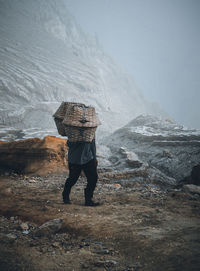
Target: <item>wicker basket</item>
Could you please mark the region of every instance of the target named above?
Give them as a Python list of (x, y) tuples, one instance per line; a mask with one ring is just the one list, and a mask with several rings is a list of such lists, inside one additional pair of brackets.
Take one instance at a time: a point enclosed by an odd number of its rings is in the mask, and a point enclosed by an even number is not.
[(58, 132), (61, 136), (67, 136), (67, 134), (65, 132), (65, 128), (62, 122), (64, 118), (66, 113), (70, 106), (77, 105), (82, 106), (85, 104), (78, 103), (66, 102), (62, 102), (58, 109), (57, 110), (54, 114), (53, 117), (54, 117), (54, 121), (55, 121)]
[(67, 136), (70, 142), (78, 142), (76, 141), (90, 142), (94, 139), (97, 126), (101, 124), (95, 111), (95, 107), (88, 107), (83, 104), (80, 103), (62, 102), (60, 106), (53, 116), (57, 127), (58, 133), (63, 136)]
[(62, 123), (62, 119), (56, 118), (54, 118), (54, 122), (55, 121), (58, 132), (61, 136), (66, 136), (64, 125)]
[(58, 109), (57, 110), (54, 114), (53, 117), (58, 119), (62, 119), (63, 120), (67, 111), (69, 108), (70, 107), (75, 105), (80, 106), (84, 106), (84, 104), (78, 103), (66, 102), (62, 102)]
[(96, 127), (89, 128), (77, 127), (68, 126), (64, 125), (65, 133), (67, 136), (69, 141), (72, 142), (90, 142), (94, 139), (96, 130)]
[(88, 107), (84, 105), (79, 104), (77, 105), (78, 104), (74, 105), (68, 106), (65, 116), (62, 123), (68, 126), (81, 127), (88, 127), (86, 128), (96, 127), (100, 125), (101, 124), (95, 111), (95, 108), (93, 107)]

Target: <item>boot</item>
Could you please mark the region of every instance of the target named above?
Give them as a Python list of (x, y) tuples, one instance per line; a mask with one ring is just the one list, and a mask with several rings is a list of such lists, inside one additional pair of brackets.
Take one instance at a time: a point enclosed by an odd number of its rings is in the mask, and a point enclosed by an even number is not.
[(99, 202), (95, 202), (92, 200), (93, 194), (93, 192), (89, 191), (86, 189), (84, 190), (85, 194), (84, 192), (85, 196), (85, 206), (88, 206), (95, 207), (99, 205), (101, 204)]
[(69, 198), (70, 197), (63, 199), (63, 203), (66, 204), (71, 204), (71, 202)]
[(63, 192), (62, 193), (63, 200), (64, 204), (71, 204), (70, 198), (69, 197), (71, 189), (67, 183), (66, 181)]
[(98, 206), (101, 204), (99, 202), (95, 202), (91, 200), (90, 201), (86, 201), (85, 204), (85, 206), (89, 206), (94, 207)]

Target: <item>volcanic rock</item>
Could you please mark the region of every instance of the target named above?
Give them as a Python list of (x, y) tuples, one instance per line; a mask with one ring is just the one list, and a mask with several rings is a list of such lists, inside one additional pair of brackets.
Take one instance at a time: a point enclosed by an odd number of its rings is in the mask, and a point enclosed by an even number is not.
[(48, 136), (43, 139), (33, 138), (25, 140), (21, 140), (12, 142), (0, 142), (0, 170), (3, 172), (8, 172), (13, 171), (18, 173), (40, 175), (47, 175), (51, 173), (66, 173), (67, 169), (67, 160), (66, 156), (67, 150), (66, 141), (67, 140), (51, 136)]
[(24, 230), (24, 231), (29, 229), (29, 227), (27, 223), (21, 223), (20, 226), (21, 229)]
[[(136, 118), (120, 129), (117, 130), (112, 134), (102, 140), (102, 143), (109, 147), (112, 153), (109, 159), (114, 167), (121, 170), (127, 167), (127, 165), (131, 168), (133, 162), (132, 160), (138, 161), (142, 161), (143, 163), (158, 169), (167, 176), (175, 179), (179, 181), (189, 175), (194, 166), (198, 165), (200, 158), (200, 131), (189, 129), (180, 125), (173, 121), (167, 119), (149, 115), (141, 115)], [(200, 170), (198, 166), (193, 169), (193, 172), (191, 178), (193, 179), (192, 183), (197, 184), (199, 183)], [(130, 155), (132, 157), (130, 162)], [(126, 156), (123, 155), (125, 152)]]
[(194, 166), (191, 173), (191, 183), (195, 184), (196, 185), (200, 185), (200, 164), (199, 164), (195, 166)]
[(17, 238), (17, 236), (15, 234), (11, 233), (5, 234), (1, 233), (1, 238), (3, 238), (4, 242), (7, 243), (11, 243), (12, 244)]
[(40, 228), (36, 229), (35, 234), (37, 236), (47, 236), (54, 233), (58, 232), (61, 228), (62, 227), (63, 219), (59, 218), (58, 219), (54, 219), (46, 222), (39, 227)]
[(125, 148), (121, 147), (120, 150), (121, 154), (126, 158), (126, 163), (132, 168), (137, 168), (141, 167), (143, 163), (141, 163), (143, 162), (139, 160), (141, 159), (139, 159), (137, 154), (133, 152), (128, 152)]
[(200, 164), (197, 165), (193, 167), (191, 172), (189, 176), (187, 176), (184, 178), (179, 182), (179, 186), (181, 186), (185, 184), (189, 184), (200, 185)]
[(184, 185), (183, 188), (184, 191), (189, 192), (195, 194), (200, 194), (200, 187), (196, 185), (190, 184), (186, 184), (188, 185)]

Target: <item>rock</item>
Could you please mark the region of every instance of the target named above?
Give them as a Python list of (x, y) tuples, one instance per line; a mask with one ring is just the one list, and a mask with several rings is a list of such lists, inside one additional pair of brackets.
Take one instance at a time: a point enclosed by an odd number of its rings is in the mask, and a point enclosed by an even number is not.
[(26, 223), (22, 223), (21, 222), (20, 227), (23, 231), (27, 231), (29, 228), (28, 224)]
[(58, 219), (54, 219), (46, 222), (39, 227), (39, 228), (35, 230), (35, 235), (38, 236), (44, 236), (48, 235), (47, 236), (51, 234), (56, 233), (61, 229), (63, 221), (63, 219), (59, 218)]
[(179, 186), (182, 186), (184, 184), (189, 184), (200, 185), (200, 164), (197, 165), (193, 167), (191, 172), (189, 176), (187, 176), (179, 182)]
[(59, 242), (55, 242), (51, 245), (55, 248), (59, 248), (60, 247), (60, 243)]
[(111, 267), (112, 266), (117, 265), (117, 262), (113, 260), (107, 260), (105, 261), (106, 265), (107, 266)]
[(195, 194), (200, 194), (200, 186), (195, 185), (191, 184), (186, 184), (188, 185), (184, 185), (183, 188), (184, 191), (187, 192)]
[(7, 236), (6, 237), (10, 240), (13, 241), (11, 240), (16, 240), (17, 238), (18, 237), (14, 234), (10, 233), (5, 235)]
[[(137, 263), (134, 263), (130, 265), (129, 265), (128, 269), (125, 270), (127, 271), (131, 271), (140, 270), (140, 269), (142, 266), (143, 265), (139, 262), (135, 262)], [(139, 255), (138, 258), (140, 258)]]
[(17, 236), (15, 234), (11, 233), (6, 234), (0, 233), (1, 242), (8, 243), (13, 243), (17, 238)]
[(192, 184), (199, 185), (200, 185), (200, 164), (199, 164), (195, 166), (194, 166), (191, 173), (191, 180)]
[(35, 183), (38, 182), (34, 179), (29, 179), (29, 183)]
[[(134, 181), (134, 185), (136, 185), (135, 181), (144, 182), (150, 184), (157, 184), (165, 187), (166, 186), (173, 186), (177, 185), (177, 183), (176, 179), (169, 177), (163, 173), (158, 169), (154, 167), (148, 166), (142, 166), (141, 168), (137, 169), (133, 169), (117, 171), (113, 171), (112, 173), (100, 173), (99, 176), (100, 179), (108, 178), (110, 180), (122, 180), (122, 184), (123, 182), (124, 184), (125, 180), (129, 180), (129, 185), (131, 181)], [(121, 187), (110, 184), (106, 184), (105, 187), (115, 188), (119, 189)]]
[(143, 163), (138, 159), (137, 160), (133, 159), (127, 159), (126, 161), (129, 166), (129, 167), (133, 168), (137, 168), (141, 167)]
[(100, 173), (99, 172), (99, 177), (105, 179), (111, 180), (128, 179), (135, 177), (144, 177), (144, 178), (148, 177), (148, 174), (147, 169), (145, 166), (144, 168), (142, 167), (141, 169), (137, 169), (121, 170), (114, 170), (110, 172)]
[(103, 249), (103, 250), (96, 251), (96, 253), (102, 255), (109, 254), (111, 252), (107, 249)]
[(22, 233), (25, 235), (29, 234), (31, 232), (28, 230), (24, 230)]
[(126, 158), (126, 163), (132, 168), (137, 168), (141, 167), (143, 163), (139, 158), (137, 154), (131, 151), (127, 151), (124, 147), (121, 147), (120, 150), (121, 154)]
[(11, 196), (12, 192), (12, 189), (10, 188), (5, 188), (3, 191), (4, 194), (8, 196)]
[[(156, 168), (169, 177), (174, 178), (178, 181), (182, 180), (192, 169), (195, 165), (199, 164), (200, 158), (200, 154), (199, 150), (200, 144), (200, 131), (188, 129), (174, 122), (167, 119), (155, 117), (156, 116), (141, 115), (136, 118), (123, 127), (103, 139), (102, 143), (109, 147), (112, 153), (111, 157), (116, 159), (110, 159), (113, 169), (124, 170), (127, 166), (134, 167), (140, 166), (140, 163), (134, 161), (141, 161), (143, 164), (147, 164)], [(198, 184), (200, 176), (198, 167), (195, 170), (195, 184)], [(133, 156), (133, 154), (137, 155), (139, 159), (134, 155), (131, 159), (129, 155)]]
[(40, 229), (47, 228), (48, 228), (55, 232), (59, 230), (60, 230), (63, 220), (64, 219), (59, 218), (58, 219), (54, 219), (46, 222), (39, 227)]
[(116, 183), (115, 185), (114, 183), (114, 187), (117, 189), (120, 189), (122, 186), (120, 184)]
[(200, 198), (200, 194), (192, 194), (189, 199), (192, 200), (199, 200)]
[[(46, 176), (51, 169), (51, 174), (56, 173), (66, 173), (68, 167), (66, 157), (67, 151), (66, 140), (52, 136), (47, 136), (43, 139), (33, 138), (25, 140), (21, 140), (12, 142), (0, 142), (0, 170), (4, 172), (9, 170), (10, 171), (14, 171), (20, 173), (26, 174), (41, 175)], [(31, 180), (31, 182), (35, 182), (35, 180)]]

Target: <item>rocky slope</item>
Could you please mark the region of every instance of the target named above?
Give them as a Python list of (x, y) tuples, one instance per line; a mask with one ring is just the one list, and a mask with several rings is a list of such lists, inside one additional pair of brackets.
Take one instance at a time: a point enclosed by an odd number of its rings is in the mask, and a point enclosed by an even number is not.
[[(1, 62), (0, 73), (0, 121), (2, 133), (8, 126), (24, 130), (24, 136), (18, 132), (18, 136), (28, 137), (37, 135), (37, 136), (57, 134), (52, 116), (61, 101), (74, 101), (94, 105), (103, 123), (101, 130), (110, 131), (119, 127), (135, 116), (142, 113), (161, 113), (161, 110), (146, 101), (132, 79), (119, 67), (114, 62), (103, 50), (96, 39), (85, 34), (68, 11), (64, 0), (56, 1), (50, 0), (46, 1), (16, 0), (0, 0), (0, 58)], [(7, 130), (8, 135), (11, 130)]]
[[(171, 186), (176, 185), (181, 181), (188, 183), (199, 184), (199, 169), (200, 153), (200, 132), (196, 130), (190, 130), (185, 128), (170, 120), (158, 118), (149, 115), (147, 116), (140, 116), (135, 119), (122, 128), (117, 130), (111, 135), (101, 139), (97, 146), (97, 158), (99, 162), (99, 175), (105, 179), (129, 182), (135, 181), (148, 182), (165, 186)], [(66, 140), (49, 136), (42, 139), (35, 138), (11, 142), (10, 143), (3, 141), (0, 144), (0, 168), (5, 172), (13, 171), (19, 173), (41, 175), (52, 173), (66, 172), (67, 164), (67, 153)], [(191, 177), (188, 177), (195, 166), (197, 166)]]
[(103, 140), (103, 142), (108, 148), (109, 152), (107, 151), (110, 163), (114, 167), (119, 170), (123, 170), (125, 168), (139, 168), (143, 165), (154, 167), (167, 176), (180, 180), (189, 175), (193, 167), (199, 163), (200, 159), (200, 131), (187, 129), (170, 120), (151, 116), (143, 116), (141, 115), (127, 124), (127, 125), (116, 131), (111, 135)]
[[(35, 138), (10, 142), (0, 141), (0, 171), (2, 175), (23, 174), (37, 176), (43, 176), (57, 174), (68, 173), (67, 153), (68, 149), (66, 145), (66, 141), (67, 140), (51, 136), (47, 136), (43, 139)], [(97, 145), (97, 158), (99, 163), (98, 170), (99, 177), (105, 180), (111, 180), (115, 182), (133, 182), (138, 181), (145, 183), (158, 184), (164, 188), (176, 186), (176, 180), (167, 176), (158, 169), (150, 165), (144, 163), (130, 156), (126, 161), (128, 161), (128, 166), (124, 168), (121, 167), (126, 163), (123, 159), (120, 162), (120, 166), (112, 162), (112, 160), (106, 151), (108, 148), (103, 145)], [(123, 153), (124, 159), (127, 153)], [(123, 152), (125, 150), (119, 149)]]

